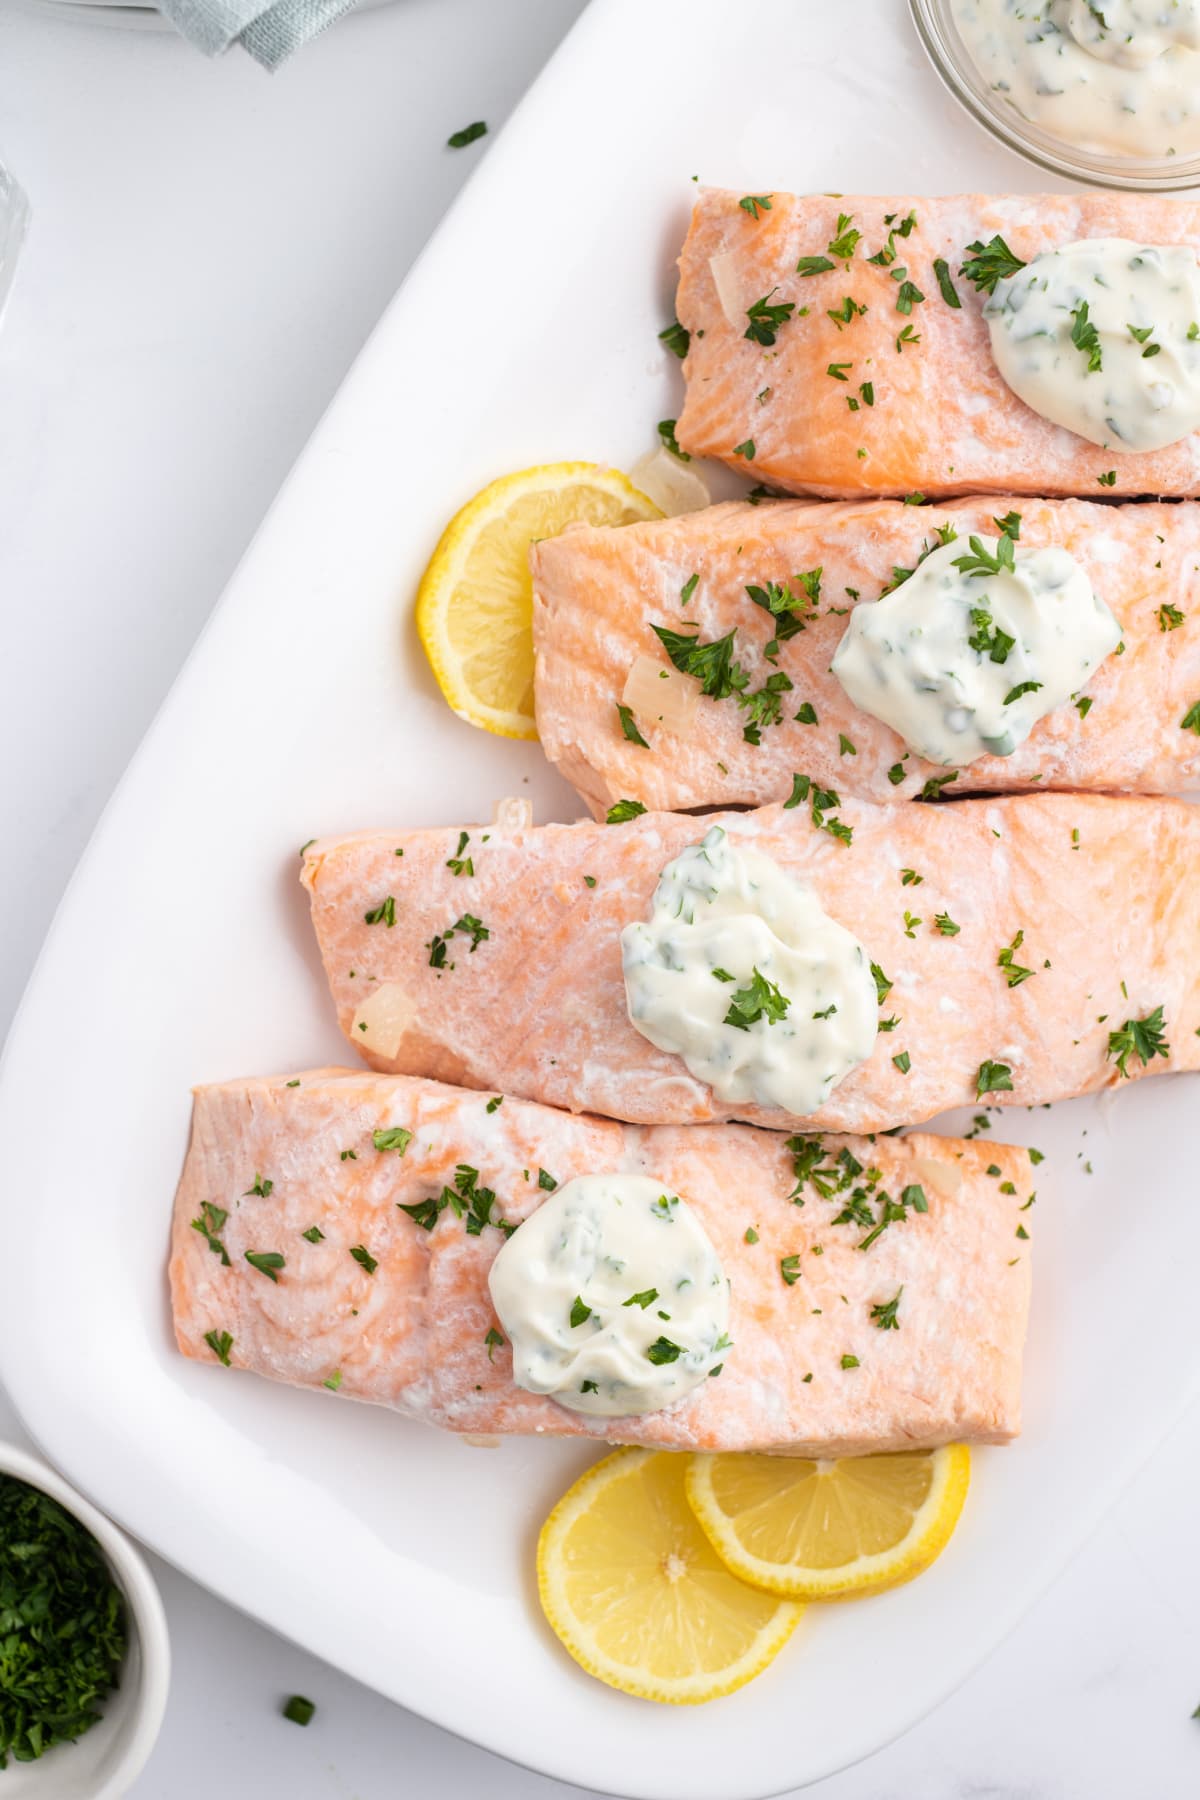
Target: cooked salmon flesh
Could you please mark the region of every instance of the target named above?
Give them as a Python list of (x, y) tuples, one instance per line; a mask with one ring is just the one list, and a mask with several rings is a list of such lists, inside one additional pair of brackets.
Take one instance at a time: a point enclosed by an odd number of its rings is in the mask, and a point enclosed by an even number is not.
[[(1021, 1359), (1029, 1295), (1030, 1243), (1017, 1235), (1033, 1183), (1026, 1150), (918, 1135), (896, 1140), (831, 1139), (802, 1161), (782, 1137), (743, 1126), (635, 1128), (446, 1087), (432, 1081), (327, 1069), (202, 1087), (195, 1094), (192, 1136), (175, 1208), (170, 1271), (176, 1338), (185, 1356), (230, 1367), (380, 1405), (457, 1432), (586, 1436), (684, 1450), (759, 1450), (835, 1456), (934, 1445), (949, 1441), (1005, 1442), (1019, 1431)], [(491, 1224), (474, 1233), (447, 1207), (428, 1231), (404, 1212), (457, 1180), (464, 1166), (496, 1196), (492, 1215), (516, 1226), (547, 1198), (546, 1185), (597, 1172), (650, 1174), (693, 1205), (731, 1280), (730, 1348), (720, 1375), (667, 1410), (620, 1419), (586, 1416), (515, 1386), (486, 1279), (504, 1236)], [(864, 1249), (871, 1230), (862, 1220), (918, 1186), (926, 1211), (909, 1202)], [(902, 1329), (880, 1329), (870, 1313), (903, 1288)], [(834, 1223), (854, 1194), (858, 1216)]]
[(674, 1054), (655, 1048), (628, 1020), (619, 936), (626, 923), (646, 917), (662, 867), (717, 823), (813, 890), (828, 915), (855, 935), (878, 970), (881, 1028), (869, 1058), (839, 1083), (805, 1128), (866, 1132), (924, 1120), (957, 1103), (1037, 1104), (1163, 1072), (1200, 1068), (1200, 812), (1182, 801), (1055, 794), (883, 808), (810, 789), (801, 804), (703, 818), (649, 813), (624, 823), (374, 832), (315, 840), (301, 864), (317, 936), (342, 1030), (375, 1069), (426, 1076), (640, 1123), (698, 1123), (733, 1116), (795, 1129), (796, 1117), (748, 1105), (723, 1106)]

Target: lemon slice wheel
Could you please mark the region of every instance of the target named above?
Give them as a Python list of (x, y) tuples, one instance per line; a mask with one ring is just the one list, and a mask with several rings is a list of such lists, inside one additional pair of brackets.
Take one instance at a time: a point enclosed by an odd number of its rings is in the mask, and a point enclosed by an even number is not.
[(734, 1691), (763, 1670), (790, 1636), (805, 1608), (749, 1588), (728, 1570), (698, 1526), (685, 1494), (686, 1455), (624, 1448), (593, 1466), (561, 1499), (541, 1529), (537, 1562), (539, 1596), (549, 1624), (571, 1655), (589, 1673), (623, 1692), (662, 1702), (694, 1705)]
[(823, 1461), (759, 1455), (716, 1455), (691, 1457), (686, 1477), (687, 1497), (712, 1546), (733, 1573), (767, 1592), (797, 1599), (827, 1601), (861, 1596), (907, 1582), (930, 1565), (949, 1541), (961, 1513), (969, 1484), (970, 1458), (966, 1445), (950, 1445), (939, 1449)]
[(661, 517), (659, 510), (620, 472), (593, 463), (574, 462), (539, 466), (498, 479), (482, 490), (457, 513), (446, 528), (422, 580), (415, 605), (418, 633), (440, 688), (453, 710), (466, 721), (501, 736), (536, 738), (533, 693), (532, 586), (527, 554), (533, 540), (554, 536), (575, 523), (610, 526)]

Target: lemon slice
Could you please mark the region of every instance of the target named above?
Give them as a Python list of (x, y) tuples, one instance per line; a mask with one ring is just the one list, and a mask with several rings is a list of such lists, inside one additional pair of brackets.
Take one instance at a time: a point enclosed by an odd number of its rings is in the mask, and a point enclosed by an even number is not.
[(416, 615), (419, 636), (441, 690), (453, 710), (466, 721), (501, 736), (536, 738), (533, 695), (532, 586), (527, 554), (532, 541), (556, 535), (573, 523), (614, 526), (663, 516), (620, 472), (593, 463), (573, 462), (531, 468), (494, 481), (466, 504), (447, 525), (418, 589)]
[(694, 1705), (734, 1691), (765, 1669), (791, 1634), (805, 1608), (750, 1589), (730, 1573), (696, 1523), (685, 1494), (686, 1455), (624, 1448), (593, 1466), (561, 1499), (541, 1529), (537, 1562), (540, 1601), (550, 1625), (573, 1658), (592, 1675), (623, 1692), (662, 1702)]
[(936, 1449), (824, 1461), (757, 1455), (704, 1455), (691, 1458), (686, 1478), (687, 1497), (705, 1533), (725, 1564), (740, 1578), (771, 1593), (797, 1599), (826, 1601), (861, 1596), (907, 1582), (930, 1565), (949, 1541), (962, 1510), (969, 1484), (970, 1456), (965, 1444)]

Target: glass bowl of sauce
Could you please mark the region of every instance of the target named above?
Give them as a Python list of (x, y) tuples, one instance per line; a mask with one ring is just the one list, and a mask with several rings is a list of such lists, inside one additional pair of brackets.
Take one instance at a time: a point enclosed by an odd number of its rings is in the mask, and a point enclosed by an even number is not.
[(1200, 185), (1200, 0), (909, 0), (917, 30), (940, 76), (956, 99), (996, 138), (1045, 169), (1093, 185), (1146, 190), (1180, 189)]

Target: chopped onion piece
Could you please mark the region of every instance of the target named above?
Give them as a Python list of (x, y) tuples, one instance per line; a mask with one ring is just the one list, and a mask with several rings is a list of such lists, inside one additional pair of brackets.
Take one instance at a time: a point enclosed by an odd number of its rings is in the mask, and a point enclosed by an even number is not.
[(663, 446), (640, 457), (630, 471), (630, 480), (668, 517), (701, 510), (711, 504), (711, 497), (706, 484), (690, 465), (684, 464)]
[(919, 1181), (930, 1187), (944, 1198), (951, 1199), (957, 1197), (964, 1179), (961, 1167), (932, 1159), (914, 1158), (913, 1170)]
[(485, 1449), (495, 1449), (500, 1447), (502, 1443), (501, 1436), (493, 1434), (465, 1433), (461, 1435), (460, 1441), (471, 1447)]
[(718, 299), (726, 319), (730, 326), (741, 333), (745, 330), (746, 311), (737, 274), (738, 259), (733, 252), (723, 252), (709, 258), (709, 265)]
[(702, 685), (699, 680), (672, 667), (665, 666), (646, 655), (639, 655), (630, 670), (621, 699), (645, 725), (658, 725), (680, 736), (688, 736), (693, 731)]
[(526, 797), (504, 797), (496, 803), (493, 824), (500, 830), (520, 830), (532, 828), (533, 823), (533, 803)]
[(416, 1016), (415, 1002), (399, 983), (383, 983), (372, 992), (357, 1012), (354, 1023), (354, 1042), (366, 1052), (390, 1060), (396, 1056), (405, 1035)]

